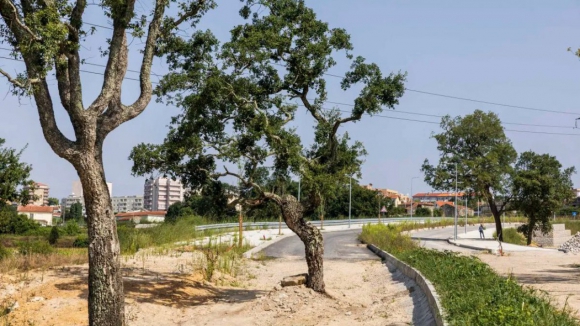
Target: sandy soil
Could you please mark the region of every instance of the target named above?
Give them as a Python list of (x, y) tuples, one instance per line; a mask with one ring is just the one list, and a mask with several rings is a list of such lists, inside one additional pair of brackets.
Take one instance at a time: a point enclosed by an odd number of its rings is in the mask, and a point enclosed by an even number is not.
[[(304, 287), (281, 288), (277, 285), (283, 277), (306, 272), (306, 263), (301, 259), (283, 259), (260, 261), (243, 260), (236, 278), (226, 275), (217, 275), (211, 283), (205, 282), (195, 267), (199, 257), (188, 252), (128, 258), (123, 262), (125, 275), (124, 282), (126, 297), (126, 315), (129, 325), (377, 325), (407, 325), (412, 322), (414, 285), (404, 281), (398, 273), (391, 274), (379, 260), (357, 261), (330, 260), (325, 262), (325, 279), (330, 297), (316, 293)], [(26, 273), (0, 276), (0, 305), (9, 306), (16, 302), (18, 307), (0, 320), (15, 325), (87, 325), (87, 266), (76, 266)]]
[(556, 305), (562, 309), (565, 305), (571, 308), (576, 318), (580, 318), (579, 310), (580, 312), (580, 255), (549, 252), (527, 251), (529, 252), (514, 252), (504, 256), (500, 256), (489, 254), (483, 254), (477, 255), (481, 260), (489, 265), (500, 274), (505, 276), (512, 275), (522, 284), (531, 286), (534, 288), (545, 291), (554, 299)]

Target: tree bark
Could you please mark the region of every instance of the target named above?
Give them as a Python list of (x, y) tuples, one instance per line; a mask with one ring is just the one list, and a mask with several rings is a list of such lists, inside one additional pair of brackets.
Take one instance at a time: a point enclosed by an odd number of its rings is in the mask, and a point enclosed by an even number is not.
[(324, 253), (323, 238), (320, 230), (303, 218), (303, 207), (293, 196), (289, 195), (280, 196), (270, 193), (266, 193), (265, 197), (272, 200), (281, 208), (282, 216), (286, 224), (301, 240), (305, 246), (305, 256), (308, 268), (308, 279), (306, 285), (315, 291), (325, 293), (325, 285), (323, 275), (323, 257)]
[(485, 196), (488, 202), (488, 204), (493, 215), (496, 228), (496, 230), (499, 241), (503, 242), (503, 230), (501, 220), (501, 213), (498, 209), (494, 199), (489, 190), (490, 189), (486, 189), (486, 193)]
[(124, 325), (125, 321), (124, 314), (124, 299), (122, 277), (120, 266), (120, 246), (117, 233), (116, 223), (109, 192), (106, 184), (104, 170), (100, 154), (83, 156), (78, 162), (73, 162), (82, 184), (88, 224), (89, 246), (89, 321), (89, 325)]
[(533, 238), (533, 234), (535, 223), (535, 221), (533, 217), (531, 217), (529, 218), (528, 227), (526, 238), (526, 242), (528, 246), (531, 245), (532, 240)]

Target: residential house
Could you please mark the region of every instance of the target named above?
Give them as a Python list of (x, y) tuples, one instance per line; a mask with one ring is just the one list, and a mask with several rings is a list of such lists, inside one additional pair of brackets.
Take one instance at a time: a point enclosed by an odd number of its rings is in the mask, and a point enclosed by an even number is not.
[(47, 206), (25, 205), (27, 206), (18, 206), (17, 211), (19, 214), (26, 215), (28, 218), (33, 220), (44, 226), (52, 226), (53, 212), (54, 211), (53, 207)]
[(32, 198), (28, 203), (28, 205), (39, 206), (48, 206), (49, 192), (49, 186), (45, 184), (41, 183), (36, 183), (31, 187), (26, 186), (24, 189), (29, 191)]
[[(454, 217), (455, 215), (455, 204), (452, 202), (446, 202), (439, 207), (442, 211), (444, 217)], [(465, 206), (459, 205), (457, 205), (457, 214), (459, 217), (467, 215), (468, 216), (474, 216), (474, 211), (470, 208)]]
[[(425, 202), (449, 201), (454, 201), (456, 196), (455, 193), (448, 192), (444, 192), (440, 193), (431, 192), (429, 193), (418, 193), (412, 196), (414, 201)], [(456, 194), (458, 198), (462, 198), (465, 194), (462, 192), (460, 192)]]
[(162, 223), (165, 219), (166, 211), (140, 211), (136, 212), (119, 213), (115, 215), (118, 222), (119, 221), (132, 221), (137, 224), (142, 223)]
[(425, 208), (429, 210), (430, 210), (432, 216), (433, 216), (433, 212), (436, 207), (437, 206), (433, 203), (425, 202), (424, 203), (418, 202), (413, 202), (412, 205), (409, 203), (405, 204), (405, 206), (407, 214), (411, 214), (411, 207), (413, 211), (412, 213), (415, 214), (417, 209), (420, 208)]
[(362, 187), (368, 190), (372, 190), (381, 193), (383, 197), (392, 199), (394, 203), (394, 206), (397, 207), (403, 204), (409, 203), (411, 198), (407, 195), (402, 194), (395, 190), (384, 188), (374, 188), (372, 183), (368, 185), (363, 185)]

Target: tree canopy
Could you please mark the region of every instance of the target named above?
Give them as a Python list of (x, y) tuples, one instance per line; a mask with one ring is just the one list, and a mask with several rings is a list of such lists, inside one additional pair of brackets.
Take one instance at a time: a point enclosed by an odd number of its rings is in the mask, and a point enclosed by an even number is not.
[(528, 151), (521, 154), (516, 165), (516, 171), (513, 184), (514, 201), (513, 207), (524, 214), (528, 219), (528, 223), (520, 230), (524, 232), (527, 238), (527, 245), (531, 244), (534, 230), (539, 230), (547, 234), (551, 229), (551, 225), (549, 219), (553, 213), (563, 205), (568, 200), (570, 200), (575, 196), (572, 190), (573, 184), (570, 178), (575, 171), (574, 167), (563, 169), (561, 163), (553, 156), (546, 154), (538, 154), (531, 151)]
[(446, 115), (441, 122), (442, 132), (434, 135), (440, 155), (438, 165), (433, 165), (426, 159), (422, 167), (425, 177), (425, 182), (436, 190), (455, 191), (455, 172), (457, 167), (458, 183), (458, 190), (486, 200), (494, 217), (500, 240), (503, 240), (501, 230), (501, 215), (511, 200), (511, 182), (513, 171), (513, 166), (517, 158), (517, 154), (510, 141), (506, 136), (500, 120), (496, 114), (492, 112), (486, 113), (477, 109), (473, 114), (452, 118)]
[(29, 179), (32, 166), (21, 161), (21, 155), (23, 150), (18, 151), (15, 149), (4, 146), (5, 140), (0, 137), (0, 207), (8, 202), (17, 202), (25, 206), (33, 196), (29, 191), (27, 187), (31, 187), (34, 183)]
[[(247, 22), (231, 29), (231, 39), (221, 46), (211, 32), (198, 32), (188, 41), (177, 41), (164, 44), (171, 73), (163, 78), (156, 92), (164, 100), (183, 109), (182, 113), (174, 118), (168, 135), (162, 145), (141, 144), (133, 150), (130, 157), (134, 160), (133, 173), (142, 175), (157, 170), (182, 179), (184, 183), (196, 189), (209, 181), (225, 177), (234, 177), (241, 181), (240, 195), (250, 191), (254, 196), (245, 200), (246, 204), (259, 204), (266, 200), (272, 200), (281, 208), (290, 209), (283, 213), (286, 224), (306, 242), (316, 243), (316, 249), (306, 255), (310, 274), (309, 285), (317, 284), (315, 290), (324, 291), (321, 274), (313, 275), (312, 271), (321, 268), (322, 237), (315, 229), (304, 222), (303, 215), (311, 213), (336, 194), (336, 189), (348, 182), (348, 176), (358, 173), (365, 152), (361, 143), (350, 139), (348, 134), (338, 132), (344, 124), (360, 120), (364, 114), (377, 114), (385, 107), (394, 108), (404, 91), (405, 74), (395, 73), (384, 76), (378, 66), (350, 53), (353, 49), (349, 36), (343, 28), (332, 28), (316, 18), (316, 14), (301, 1), (291, 0), (249, 0), (239, 13)], [(354, 87), (361, 89), (350, 112), (344, 116), (339, 109), (326, 109), (327, 93), (326, 73), (335, 66), (338, 54), (351, 62), (350, 69), (342, 78), (341, 87), (345, 91)], [(287, 203), (296, 199), (290, 195), (281, 196), (268, 192), (257, 180), (265, 167), (278, 176), (296, 175), (301, 179), (304, 196), (299, 207)], [(313, 118), (315, 124), (312, 145), (305, 146), (291, 123), (299, 106)], [(237, 172), (232, 166), (239, 163), (243, 166)]]

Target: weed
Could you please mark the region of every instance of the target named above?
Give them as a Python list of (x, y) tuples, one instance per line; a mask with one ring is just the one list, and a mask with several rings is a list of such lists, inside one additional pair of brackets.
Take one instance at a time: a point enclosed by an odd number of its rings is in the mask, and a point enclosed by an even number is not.
[[(503, 231), (503, 242), (508, 243), (519, 245), (526, 245), (527, 243), (525, 237), (514, 228), (504, 228)], [(493, 236), (494, 239), (497, 239), (497, 233), (498, 232), (494, 231)]]
[(566, 325), (579, 325), (570, 315), (568, 309), (559, 310), (553, 307), (549, 298), (546, 294), (520, 285), (511, 277), (505, 278), (498, 275), (486, 264), (475, 257), (465, 257), (449, 251), (443, 252), (421, 248), (415, 243), (397, 233), (403, 226), (387, 228), (383, 225), (365, 225), (359, 238), (368, 243), (373, 243), (384, 250), (388, 251), (420, 271), (428, 279), (433, 283), (440, 297), (446, 313), (445, 317), (450, 325)]

